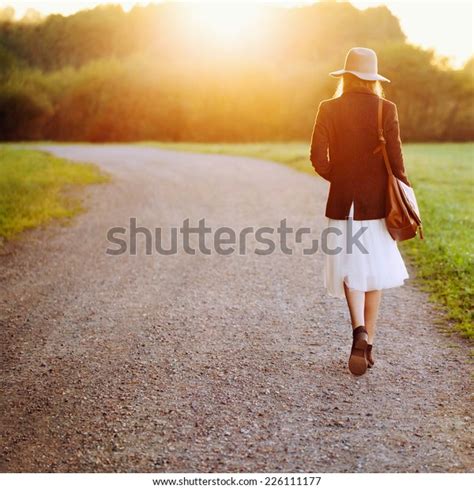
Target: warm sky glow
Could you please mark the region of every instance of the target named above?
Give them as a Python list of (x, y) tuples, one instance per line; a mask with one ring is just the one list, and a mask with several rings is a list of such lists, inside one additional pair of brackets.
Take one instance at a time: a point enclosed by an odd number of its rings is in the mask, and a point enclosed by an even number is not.
[(210, 33), (212, 38), (225, 43), (233, 43), (237, 41), (242, 37), (242, 33), (257, 28), (258, 14), (258, 10), (253, 4), (249, 3), (239, 4), (233, 3), (226, 5), (224, 1), (216, 4), (210, 3), (204, 3), (198, 8), (192, 9), (190, 22), (197, 24)]
[(439, 53), (450, 57), (453, 65), (459, 68), (473, 53), (473, 2), (465, 0), (437, 1), (422, 0), (400, 1), (374, 1), (356, 0), (351, 3), (362, 10), (369, 6), (384, 4), (400, 19), (401, 25), (410, 42), (428, 48), (434, 48)]
[[(369, 6), (384, 4), (400, 19), (402, 28), (412, 43), (433, 48), (440, 54), (450, 57), (453, 65), (459, 68), (473, 53), (473, 11), (472, 2), (468, 0), (434, 1), (424, 0), (388, 1), (355, 0), (350, 2), (357, 7), (363, 9)], [(237, 32), (241, 29), (249, 28), (252, 21), (252, 9), (248, 4), (271, 3), (291, 6), (311, 3), (315, 0), (257, 0), (241, 1), (237, 7), (235, 2), (221, 0), (215, 3), (215, 8), (204, 7), (197, 21), (207, 23), (210, 29), (214, 30), (216, 36), (228, 41), (236, 37)], [(17, 13), (17, 17), (21, 17), (28, 8), (33, 8), (45, 14), (56, 12), (68, 14), (84, 8), (89, 8), (101, 3), (121, 4), (126, 11), (136, 4), (148, 4), (150, 1), (122, 0), (99, 1), (93, 0), (41, 0), (37, 1), (21, 0), (0, 0), (0, 7), (13, 6)], [(224, 3), (234, 3), (225, 8)]]

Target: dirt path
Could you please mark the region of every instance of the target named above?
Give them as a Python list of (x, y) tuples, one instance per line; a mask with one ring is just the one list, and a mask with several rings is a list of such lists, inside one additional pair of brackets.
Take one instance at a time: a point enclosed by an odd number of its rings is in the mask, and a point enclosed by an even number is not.
[(345, 368), (352, 335), (343, 301), (326, 297), (321, 280), (323, 255), (302, 256), (300, 244), (292, 257), (275, 251), (272, 255), (198, 255), (106, 256), (106, 231), (113, 226), (128, 226), (130, 217), (136, 216), (140, 225), (170, 229), (189, 217), (192, 224), (204, 217), (209, 226), (276, 226), (283, 217), (294, 227), (309, 226), (317, 233), (324, 223), (325, 182), (277, 164), (244, 158), (183, 153), (122, 145), (47, 146), (56, 155), (95, 162), (115, 176), (113, 184), (87, 189), (86, 203), (89, 210), (67, 227), (53, 226), (29, 233), (9, 254), (0, 257), (1, 448), (0, 471), (220, 471), (304, 471), (309, 472), (472, 471), (471, 387), (467, 348), (460, 340), (443, 336), (434, 325), (436, 314), (424, 295), (410, 284), (385, 293), (375, 349), (376, 366), (363, 377), (355, 380)]

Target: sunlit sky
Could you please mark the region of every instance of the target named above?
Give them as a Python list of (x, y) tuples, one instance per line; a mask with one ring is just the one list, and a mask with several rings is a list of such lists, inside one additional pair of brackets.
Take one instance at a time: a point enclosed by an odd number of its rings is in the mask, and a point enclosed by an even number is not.
[[(355, 0), (351, 2), (354, 6), (363, 9), (372, 6), (384, 4), (400, 19), (402, 28), (411, 43), (430, 48), (434, 48), (439, 55), (449, 56), (452, 66), (459, 67), (473, 54), (473, 2), (466, 0), (436, 1), (423, 0), (403, 1), (399, 0), (391, 1)], [(32, 8), (44, 14), (55, 13), (69, 14), (81, 9), (93, 7), (102, 3), (108, 3), (121, 4), (126, 11), (136, 4), (159, 3), (159, 0), (154, 1), (118, 0), (101, 1), (93, 0), (42, 0), (38, 1), (18, 0), (0, 1), (0, 7), (11, 6), (15, 8), (17, 18), (21, 18), (28, 8)], [(272, 3), (288, 6), (294, 6), (315, 3), (315, 0), (249, 0), (238, 2), (242, 4)], [(226, 0), (221, 0), (215, 4), (222, 4)], [(236, 4), (235, 0), (228, 3)]]

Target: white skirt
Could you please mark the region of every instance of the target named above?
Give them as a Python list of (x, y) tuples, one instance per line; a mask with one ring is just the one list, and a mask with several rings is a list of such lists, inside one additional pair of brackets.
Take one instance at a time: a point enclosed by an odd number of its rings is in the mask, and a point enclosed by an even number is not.
[[(396, 242), (390, 235), (385, 224), (385, 219), (366, 220), (340, 220), (328, 219), (328, 226), (335, 231), (327, 233), (327, 250), (341, 249), (339, 253), (331, 254), (325, 253), (324, 284), (329, 295), (341, 298), (345, 297), (343, 282), (350, 288), (363, 291), (379, 290), (401, 286), (409, 276)], [(355, 242), (360, 243), (361, 249), (355, 244), (351, 247), (347, 246), (347, 237), (348, 233), (355, 237), (362, 227), (366, 228)], [(353, 202), (348, 216), (353, 217)]]

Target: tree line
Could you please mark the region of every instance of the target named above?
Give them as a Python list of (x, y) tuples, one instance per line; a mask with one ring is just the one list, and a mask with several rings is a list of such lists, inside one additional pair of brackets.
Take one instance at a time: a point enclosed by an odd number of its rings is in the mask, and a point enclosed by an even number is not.
[(190, 5), (168, 3), (135, 7), (127, 13), (118, 5), (106, 5), (67, 16), (55, 15), (40, 19), (31, 14), (28, 21), (14, 21), (10, 11), (0, 11), (0, 139), (5, 140), (125, 141), (146, 140), (179, 141), (222, 141), (303, 140), (309, 138), (319, 100), (333, 96), (336, 81), (327, 72), (341, 67), (348, 49), (356, 45), (371, 47), (378, 53), (380, 72), (393, 81), (384, 85), (386, 97), (397, 103), (404, 141), (474, 140), (473, 88), (474, 64), (473, 58), (461, 69), (453, 69), (433, 52), (409, 44), (396, 17), (385, 7), (375, 7), (360, 11), (349, 3), (323, 2), (302, 7), (262, 6), (252, 28), (227, 43), (206, 26), (193, 23)]

